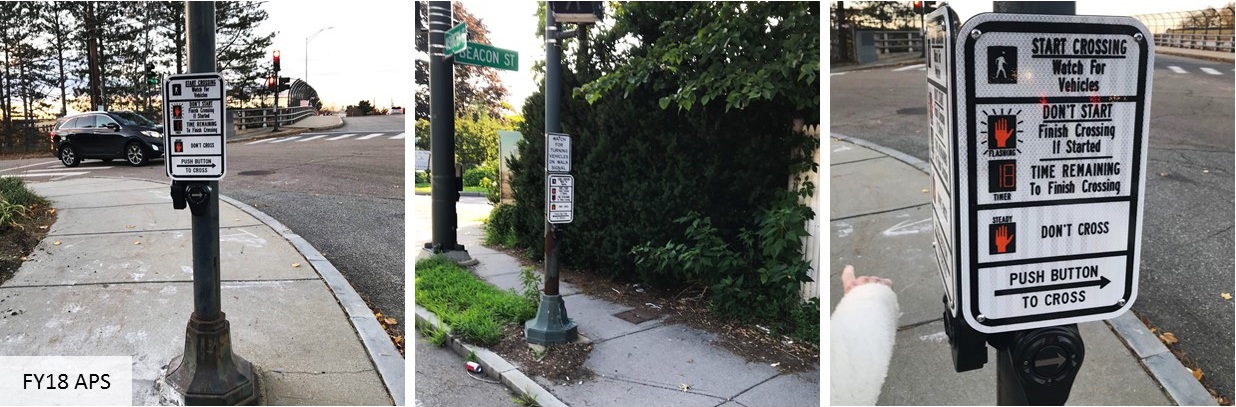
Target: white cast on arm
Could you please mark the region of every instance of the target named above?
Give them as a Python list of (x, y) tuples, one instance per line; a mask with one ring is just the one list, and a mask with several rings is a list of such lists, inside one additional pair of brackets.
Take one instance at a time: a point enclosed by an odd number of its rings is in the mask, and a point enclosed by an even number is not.
[(888, 285), (871, 283), (857, 286), (844, 296), (831, 316), (830, 329), (830, 352), (831, 358), (830, 405), (872, 405), (876, 403), (889, 366), (894, 344), (897, 320), (899, 313), (896, 295)]

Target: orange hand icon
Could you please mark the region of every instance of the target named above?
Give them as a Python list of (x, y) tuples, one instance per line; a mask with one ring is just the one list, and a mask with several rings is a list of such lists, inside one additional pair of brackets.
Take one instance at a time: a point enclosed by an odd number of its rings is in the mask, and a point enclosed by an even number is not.
[(1007, 148), (1007, 140), (1012, 136), (1013, 132), (1009, 127), (1007, 123), (1007, 119), (1001, 118), (996, 122), (995, 127), (996, 148)]
[(1014, 239), (1014, 235), (1009, 234), (1007, 226), (999, 226), (996, 230), (994, 243), (995, 243), (997, 249), (997, 253), (1006, 253), (1008, 245)]

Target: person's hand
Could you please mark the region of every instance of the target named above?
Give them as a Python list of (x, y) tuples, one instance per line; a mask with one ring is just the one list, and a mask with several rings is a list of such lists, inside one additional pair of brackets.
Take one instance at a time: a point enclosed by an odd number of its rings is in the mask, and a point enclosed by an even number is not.
[(861, 285), (874, 283), (883, 284), (892, 288), (892, 280), (875, 276), (869, 276), (855, 277), (854, 272), (854, 267), (851, 265), (846, 265), (843, 271), (841, 278), (844, 289), (844, 293), (848, 293), (854, 288)]

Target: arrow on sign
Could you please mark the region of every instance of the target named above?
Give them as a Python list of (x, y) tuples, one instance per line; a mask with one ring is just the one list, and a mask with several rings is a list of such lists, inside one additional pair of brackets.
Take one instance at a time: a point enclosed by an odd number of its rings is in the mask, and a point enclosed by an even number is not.
[(1041, 359), (1035, 361), (1035, 367), (1041, 367), (1054, 365), (1058, 367), (1066, 362), (1068, 360), (1061, 354), (1057, 353), (1055, 358)]
[(1111, 282), (1108, 278), (1101, 276), (1099, 280), (1095, 280), (1044, 286), (1019, 288), (1014, 289), (996, 290), (994, 294), (997, 296), (1012, 295), (1048, 291), (1078, 288), (1092, 286), (1098, 286), (1102, 289)]
[(210, 164), (190, 165), (176, 165), (177, 167), (184, 168), (192, 168), (196, 167), (203, 168), (208, 167), (212, 168), (217, 166), (213, 163)]

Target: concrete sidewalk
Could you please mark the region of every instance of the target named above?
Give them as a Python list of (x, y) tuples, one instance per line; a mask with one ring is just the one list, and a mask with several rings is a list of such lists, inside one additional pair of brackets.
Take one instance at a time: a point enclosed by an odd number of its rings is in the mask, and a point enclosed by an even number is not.
[[(613, 315), (631, 308), (582, 294), (573, 285), (563, 282), (560, 287), (569, 315), (579, 326), (579, 333), (593, 343), (593, 349), (584, 365), (596, 374), (592, 379), (579, 383), (555, 383), (541, 377), (529, 379), (519, 369), (488, 350), (478, 349), (477, 354), (486, 372), (517, 392), (535, 395), (540, 406), (693, 406), (746, 407), (819, 406), (820, 374), (818, 368), (795, 374), (782, 373), (767, 364), (749, 362), (723, 348), (713, 346), (713, 334), (682, 325), (665, 324), (662, 318), (634, 325)], [(479, 224), (459, 228), (459, 240), (480, 263), (471, 271), (501, 289), (520, 288), (519, 272), (522, 268), (516, 258), (480, 245), (484, 232)], [(437, 323), (436, 316), (417, 306), (418, 323)], [(474, 347), (467, 345), (455, 345), (464, 356)], [(685, 392), (681, 388), (682, 383), (689, 386)]]
[[(0, 322), (0, 355), (132, 356), (135, 405), (162, 405), (156, 383), (173, 357), (183, 353), (186, 324), (193, 309), (192, 278), (192, 246), (189, 210), (173, 210), (167, 183), (115, 178), (75, 178), (70, 180), (28, 184), (33, 191), (51, 200), (59, 218), (13, 278), (0, 286), (1, 308), (10, 310)], [(316, 250), (272, 219), (240, 202), (220, 201), (222, 308), (230, 322), (233, 350), (254, 364), (261, 404), (386, 405), (403, 402), (403, 359), (354, 291)]]
[[(833, 134), (829, 141), (831, 163), (830, 264), (829, 285), (832, 311), (843, 295), (838, 276), (845, 264), (854, 264), (857, 275), (876, 275), (893, 279), (901, 311), (894, 353), (878, 404), (887, 405), (920, 404), (933, 405), (991, 405), (996, 403), (996, 352), (988, 346), (988, 363), (980, 370), (956, 374), (942, 320), (943, 290), (934, 259), (928, 165), (920, 160), (859, 139)], [(1079, 324), (1085, 347), (1085, 359), (1068, 401), (1072, 405), (1215, 405), (1215, 401), (1167, 349), (1130, 312), (1112, 320)]]

